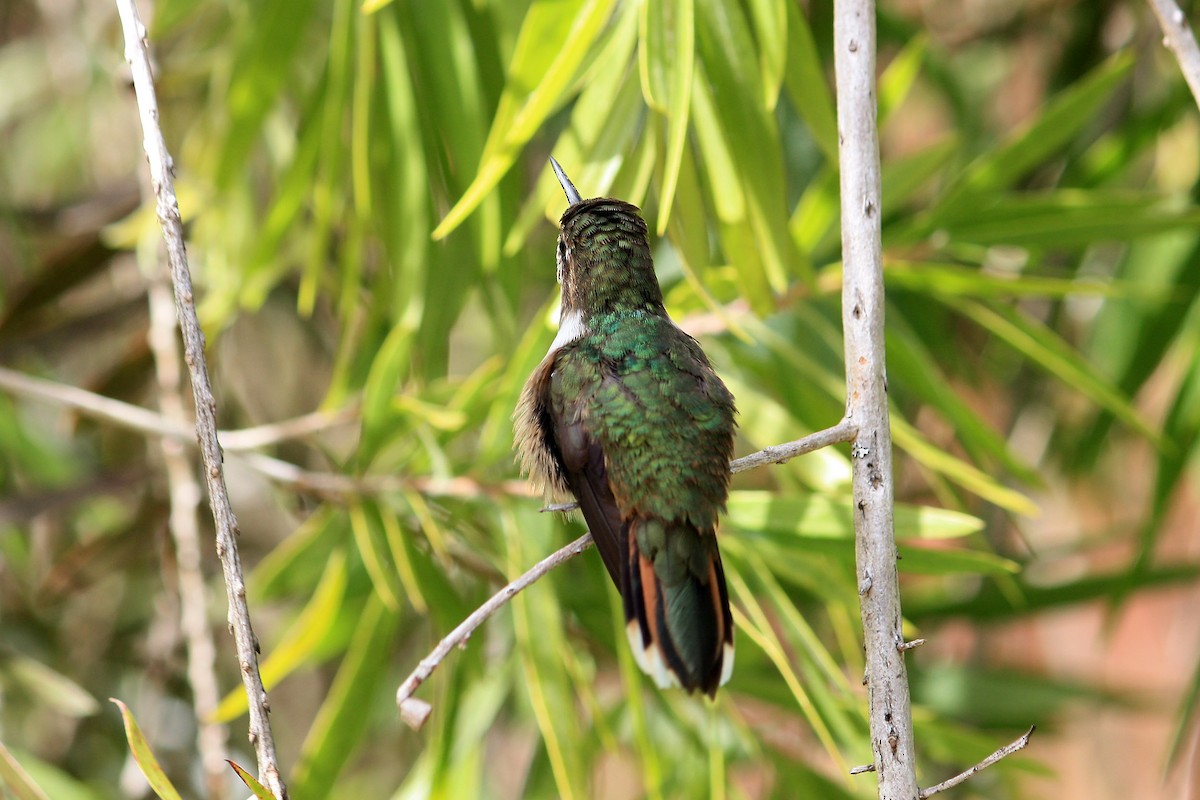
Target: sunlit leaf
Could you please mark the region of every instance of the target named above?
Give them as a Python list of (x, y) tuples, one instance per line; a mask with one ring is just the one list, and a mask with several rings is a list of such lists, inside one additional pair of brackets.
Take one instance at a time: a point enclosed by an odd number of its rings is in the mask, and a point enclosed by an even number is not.
[(276, 800), (275, 796), (250, 773), (235, 762), (231, 760), (227, 760), (227, 762), (237, 775), (253, 793), (254, 797), (260, 800)]
[(152, 789), (163, 800), (180, 800), (180, 796), (163, 771), (135, 719), (132, 713), (124, 703), (114, 698), (109, 699), (117, 705), (121, 712), (129, 747), (136, 763)]

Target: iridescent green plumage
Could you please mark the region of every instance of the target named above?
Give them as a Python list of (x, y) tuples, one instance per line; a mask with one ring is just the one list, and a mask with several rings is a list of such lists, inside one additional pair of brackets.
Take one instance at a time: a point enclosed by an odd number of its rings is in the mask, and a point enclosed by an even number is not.
[(644, 223), (633, 206), (615, 199), (576, 201), (562, 217), (558, 251), (559, 279), (563, 289), (562, 329), (552, 348), (526, 385), (516, 416), (517, 441), (523, 466), (537, 482), (578, 501), (606, 567), (623, 596), (630, 639), (640, 665), (660, 683), (713, 694), (732, 668), (732, 624), (715, 531), (727, 494), (734, 429), (734, 402), (696, 341), (676, 327), (666, 313), (652, 263)]

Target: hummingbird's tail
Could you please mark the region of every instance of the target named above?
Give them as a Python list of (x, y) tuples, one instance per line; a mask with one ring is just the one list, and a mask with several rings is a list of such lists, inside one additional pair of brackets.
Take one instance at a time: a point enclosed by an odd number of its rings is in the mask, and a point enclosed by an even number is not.
[(628, 537), (627, 560), (620, 587), (624, 601), (627, 632), (635, 658), (642, 670), (653, 678), (660, 688), (678, 686), (690, 692), (700, 690), (711, 696), (731, 677), (734, 659), (733, 626), (724, 574), (714, 531), (700, 531), (688, 523), (635, 518), (626, 525)]

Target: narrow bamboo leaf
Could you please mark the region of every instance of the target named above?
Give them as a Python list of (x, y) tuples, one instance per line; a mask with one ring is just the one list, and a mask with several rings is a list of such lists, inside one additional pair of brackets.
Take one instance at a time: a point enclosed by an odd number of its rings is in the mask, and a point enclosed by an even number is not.
[(958, 136), (951, 134), (940, 141), (910, 155), (889, 159), (882, 165), (881, 178), (882, 182), (881, 203), (884, 215), (890, 216), (911, 199), (915, 193), (950, 162), (961, 150), (961, 142)]
[(163, 771), (129, 708), (121, 701), (110, 697), (110, 701), (117, 705), (121, 713), (130, 750), (136, 763), (152, 789), (163, 800), (181, 800), (180, 796)]
[[(986, 583), (980, 592), (967, 600), (915, 597), (905, 601), (905, 615), (920, 624), (939, 619), (960, 616), (978, 623), (1018, 618), (1052, 609), (1108, 598), (1127, 583), (1127, 573), (1092, 575), (1076, 580), (1049, 586), (1032, 585), (1016, 577), (1016, 593), (1000, 589), (995, 582)], [(1167, 587), (1194, 582), (1200, 574), (1200, 564), (1187, 563), (1147, 570), (1136, 578), (1137, 587), (1142, 590)]]
[(302, 591), (307, 594), (324, 572), (327, 560), (344, 533), (344, 527), (334, 523), (338, 517), (330, 505), (323, 505), (317, 509), (262, 559), (253, 570), (250, 582), (252, 597), (257, 600), (269, 600), (291, 591)]
[(1162, 294), (1162, 290), (1141, 291), (1125, 283), (1078, 278), (1059, 278), (1025, 273), (1009, 275), (1000, 275), (954, 264), (925, 261), (887, 261), (884, 277), (887, 285), (928, 294), (995, 299), (1035, 297), (1065, 298), (1071, 296), (1124, 297), (1151, 293)]
[[(542, 36), (536, 45), (553, 50), (556, 46), (558, 51), (553, 61), (543, 73), (539, 74), (535, 71), (523, 72), (519, 70), (510, 71), (510, 80), (534, 87), (515, 116), (506, 138), (509, 144), (528, 141), (558, 102), (600, 33), (608, 23), (616, 0), (589, 0), (578, 12), (565, 36), (560, 40)], [(561, 0), (546, 0), (555, 16), (562, 17)], [(544, 0), (535, 0), (534, 6), (542, 5)], [(533, 13), (533, 7), (526, 15)]]
[[(1121, 298), (1103, 304), (1092, 325), (1086, 351), (1089, 359), (1103, 374), (1113, 376), (1113, 383), (1124, 396), (1135, 397), (1152, 375), (1156, 374), (1169, 350), (1180, 341), (1188, 321), (1195, 316), (1187, 311), (1200, 295), (1200, 240), (1195, 231), (1181, 231), (1135, 242), (1130, 246), (1113, 283)], [(1070, 466), (1078, 470), (1089, 469), (1107, 448), (1114, 416), (1104, 411), (1097, 418), (1081, 442)], [(1169, 425), (1164, 425), (1164, 439), (1172, 442)]]
[[(347, 573), (344, 553), (339, 549), (334, 551), (321, 578), (308, 603), (260, 665), (261, 676), (265, 689), (270, 690), (286, 677), (306, 664), (333, 626), (341, 609), (347, 582)], [(240, 687), (224, 697), (212, 717), (217, 721), (229, 722), (247, 711), (247, 697)]]
[[(732, 491), (729, 498), (727, 519), (729, 524), (746, 531), (770, 530), (814, 537), (853, 538), (855, 514), (852, 501), (820, 495), (796, 496), (781, 496), (774, 492), (756, 491)], [(897, 538), (949, 539), (965, 537), (981, 531), (985, 525), (982, 520), (961, 512), (924, 506), (897, 504), (895, 511), (895, 530)]]
[(761, 103), (768, 110), (774, 110), (786, 70), (788, 58), (788, 13), (786, 0), (751, 0), (748, 4), (749, 15), (758, 48), (759, 67), (763, 92)]
[(787, 55), (784, 86), (795, 108), (806, 123), (814, 139), (835, 173), (838, 160), (838, 140), (836, 114), (824, 67), (819, 56), (811, 30), (798, 3), (784, 3), (787, 14)]
[(715, 188), (711, 194), (713, 205), (719, 219), (728, 224), (736, 224), (745, 218), (745, 201), (731, 148), (727, 142), (716, 112), (716, 101), (702, 72), (698, 69), (693, 86), (695, 125), (700, 157), (710, 183)]
[(393, 399), (399, 383), (407, 371), (411, 362), (415, 325), (413, 321), (405, 318), (393, 326), (373, 360), (363, 391), (361, 445), (355, 457), (360, 469), (364, 469), (388, 440), (388, 433), (395, 419), (393, 411)]
[(877, 87), (879, 127), (883, 126), (893, 111), (901, 105), (915, 83), (923, 64), (928, 45), (928, 38), (922, 35), (910, 39), (884, 70), (879, 79)]
[(478, 172), (469, 187), (434, 230), (433, 238), (442, 239), (459, 224), (480, 204), (512, 166), (517, 155), (545, 119), (563, 100), (564, 95), (611, 15), (614, 0), (536, 0), (529, 8), (510, 63), (506, 88), (486, 143)]
[(673, 0), (673, 48), (663, 50), (661, 55), (670, 66), (670, 98), (667, 110), (667, 137), (659, 199), (657, 234), (662, 237), (667, 228), (678, 182), (689, 123), (694, 75), (695, 37), (694, 0)]
[[(515, 597), (512, 602), (516, 637), (525, 674), (524, 683), (553, 773), (558, 796), (569, 799), (587, 797), (586, 782), (579, 759), (581, 752), (577, 739), (580, 731), (571, 714), (563, 714), (563, 709), (572, 708), (573, 702), (562, 666), (561, 653), (569, 646), (562, 637), (563, 623), (549, 581), (543, 579)], [(522, 509), (515, 515), (507, 508), (503, 516), (509, 550), (508, 569), (511, 574), (520, 574), (530, 560), (525, 554), (525, 542), (549, 542), (547, 517)]]
[[(786, 291), (788, 272), (794, 270), (807, 278), (807, 270), (786, 235), (785, 178), (778, 128), (771, 112), (758, 101), (764, 92), (748, 23), (740, 5), (708, 0), (698, 0), (697, 39), (703, 70), (697, 67), (697, 73), (710, 81), (715, 113), (731, 151), (738, 154), (736, 162), (742, 190), (747, 199), (747, 218), (750, 223), (764, 276), (774, 293)], [(711, 191), (717, 193), (729, 190), (724, 184), (714, 184)]]
[(4, 744), (0, 741), (0, 784), (18, 800), (49, 800), (48, 796), (25, 770)]
[(892, 386), (902, 386), (906, 395), (910, 392), (938, 411), (955, 429), (958, 441), (976, 463), (984, 463), (989, 459), (999, 463), (1009, 472), (1027, 484), (1038, 484), (1040, 480), (1036, 470), (1018, 459), (1010, 450), (1005, 440), (988, 425), (963, 399), (942, 373), (936, 360), (922, 341), (907, 324), (901, 315), (897, 314), (891, 318), (898, 320), (890, 324), (887, 334), (889, 380)]
[(821, 169), (806, 188), (789, 220), (788, 229), (797, 247), (804, 252), (815, 252), (827, 242), (840, 236), (839, 173), (830, 165)]
[(428, 611), (428, 604), (422, 592), (414, 565), (411, 536), (401, 525), (397, 515), (389, 509), (378, 509), (380, 520), (393, 560), (396, 564), (398, 577), (407, 598), (417, 612), (423, 614)]
[(759, 646), (776, 667), (801, 711), (812, 726), (823, 747), (839, 766), (839, 772), (846, 775), (848, 767), (842, 762), (842, 755), (824, 719), (818, 711), (809, 694), (790, 663), (786, 650), (768, 616), (735, 565), (726, 569), (726, 576), (737, 604), (731, 607), (737, 627)]
[(234, 771), (247, 787), (251, 789), (255, 798), (259, 800), (276, 800), (275, 796), (250, 773), (234, 761), (226, 759), (227, 762)]
[(987, 152), (968, 167), (960, 181), (942, 199), (938, 209), (952, 211), (959, 208), (964, 194), (1011, 186), (1026, 173), (1058, 151), (1088, 123), (1103, 104), (1109, 101), (1116, 86), (1124, 80), (1134, 61), (1131, 52), (1121, 52), (1098, 67), (1086, 78), (1050, 100), (1043, 112), (998, 147)]
[(980, 497), (1012, 512), (1029, 517), (1036, 517), (1040, 513), (1037, 505), (1024, 495), (1005, 486), (992, 477), (973, 466), (935, 447), (913, 427), (899, 416), (893, 415), (891, 420), (894, 443), (921, 464)]
[(354, 636), (326, 697), (302, 744), (292, 788), (295, 797), (332, 797), (337, 776), (358, 745), (369, 732), (366, 709), (379, 700), (380, 689), (389, 675), (392, 643), (399, 616), (385, 605), (377, 595), (371, 595), (357, 624)]
[(668, 51), (670, 44), (669, 30), (671, 18), (670, 0), (645, 0), (639, 7), (638, 53), (639, 77), (646, 106), (659, 113), (667, 113), (670, 80), (666, 76), (672, 67)]
[(1003, 305), (963, 299), (955, 303), (955, 308), (1041, 367), (1050, 375), (1081, 392), (1091, 400), (1107, 409), (1137, 432), (1157, 443), (1158, 435), (1125, 397), (1106, 380), (1078, 353), (1049, 328)]
[(227, 127), (218, 140), (224, 145), (218, 156), (216, 176), (219, 185), (228, 188), (233, 181), (243, 176), (242, 168), (250, 152), (259, 141), (262, 123), (284, 87), (295, 72), (296, 54), (312, 20), (315, 3), (311, 0), (266, 0), (256, 6), (252, 15), (242, 17), (243, 24), (233, 27), (235, 53), (232, 65), (227, 72), (231, 79), (221, 106), (228, 115)]
[[(628, 141), (638, 133), (637, 119), (644, 113), (644, 100), (637, 81), (627, 68), (637, 41), (637, 17), (630, 13), (617, 16), (613, 29), (597, 56), (581, 93), (572, 107), (570, 124), (553, 146), (553, 154), (586, 197), (603, 196), (607, 186), (601, 182), (601, 169), (608, 170), (616, 163), (623, 161), (629, 146)], [(504, 254), (515, 256), (524, 246), (532, 230), (546, 219), (557, 221), (565, 207), (562, 188), (546, 163), (534, 190), (521, 209), (504, 244)], [(594, 170), (591, 161), (597, 162)]]
[(395, 14), (386, 14), (379, 17), (378, 33), (380, 62), (378, 89), (384, 96), (385, 114), (380, 115), (381, 138), (391, 143), (388, 149), (390, 173), (386, 185), (391, 191), (375, 201), (376, 209), (387, 209), (387, 227), (383, 237), (388, 249), (396, 285), (402, 285), (407, 296), (417, 296), (423, 280), (423, 269), (428, 249), (430, 220), (429, 201), (430, 178), (422, 140), (420, 108), (412, 81), (416, 78), (408, 67), (409, 52)]
[(399, 578), (388, 554), (385, 534), (374, 515), (370, 515), (362, 502), (356, 502), (349, 507), (348, 514), (357, 548), (377, 593), (386, 605), (396, 611), (401, 605)]
[(1038, 674), (944, 664), (932, 668), (913, 670), (913, 699), (944, 718), (969, 719), (973, 724), (987, 728), (1028, 726), (1032, 721), (1057, 718), (1068, 703), (1085, 700), (1111, 707), (1137, 708), (1132, 698), (1091, 686), (1077, 679), (1071, 681), (1053, 680)]
[(900, 571), (911, 574), (948, 575), (961, 573), (1000, 576), (1020, 573), (1021, 565), (1014, 561), (985, 551), (954, 548), (936, 548), (927, 546), (907, 545), (902, 543), (898, 546)]
[[(1175, 230), (1194, 230), (1200, 223), (1200, 210), (1195, 207), (1176, 209), (1164, 204), (1160, 196), (1142, 192), (1114, 192), (1067, 190), (1049, 192), (1010, 194), (963, 200), (955, 209), (942, 212), (932, 223), (958, 242), (970, 242), (982, 245), (1005, 244), (1030, 247), (1082, 247), (1105, 241), (1125, 241)], [(928, 227), (913, 227), (888, 237), (888, 243), (911, 241), (925, 237)]]
[(15, 686), (20, 689), (19, 693), (40, 703), (68, 717), (81, 718), (100, 712), (100, 704), (88, 691), (65, 675), (41, 662), (19, 653), (12, 653), (3, 658), (4, 671)]
[(834, 659), (774, 576), (768, 560), (755, 553), (751, 547), (739, 548), (739, 556), (746, 561), (748, 569), (742, 570), (757, 595), (761, 595), (773, 605), (778, 627), (786, 638), (790, 651), (803, 657), (797, 659), (805, 685), (812, 687), (811, 694), (814, 704), (835, 735), (843, 752), (847, 745), (857, 741), (861, 734), (861, 726), (856, 723), (849, 712), (854, 706), (854, 693), (843, 669)]

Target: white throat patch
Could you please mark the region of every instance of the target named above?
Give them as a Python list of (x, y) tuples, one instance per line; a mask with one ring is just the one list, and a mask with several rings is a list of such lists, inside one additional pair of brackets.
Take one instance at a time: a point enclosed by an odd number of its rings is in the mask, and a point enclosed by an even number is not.
[(548, 352), (552, 353), (561, 348), (583, 337), (588, 331), (581, 312), (577, 310), (573, 310), (561, 317), (558, 332)]

